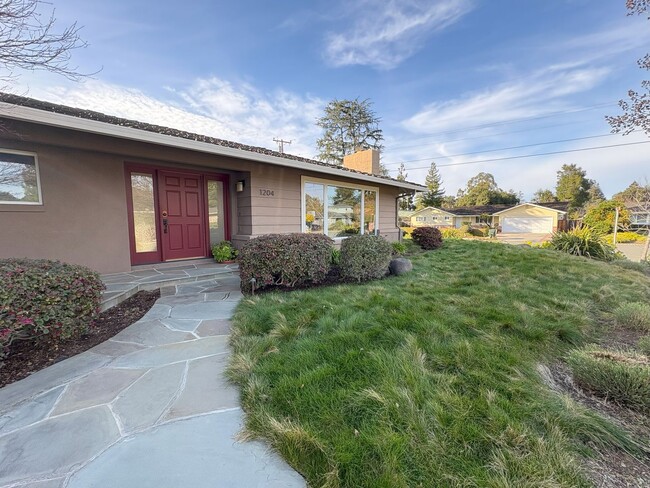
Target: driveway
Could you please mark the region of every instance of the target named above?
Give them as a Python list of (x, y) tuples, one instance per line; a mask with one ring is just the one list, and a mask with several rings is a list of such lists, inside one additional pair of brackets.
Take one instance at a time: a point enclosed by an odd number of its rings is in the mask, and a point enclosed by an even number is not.
[(231, 315), (241, 297), (238, 276), (230, 272), (220, 278), (162, 288), (161, 297), (144, 317), (109, 340), (84, 353), (51, 366), (0, 390), (0, 487), (69, 488), (113, 487), (138, 488), (304, 487), (304, 479), (260, 442), (239, 443), (235, 438), (243, 423), (237, 390), (226, 381), (223, 374), (229, 358), (228, 338)]
[(644, 246), (644, 243), (625, 243), (623, 244), (619, 243), (616, 247), (621, 253), (625, 255), (627, 259), (631, 261), (640, 262)]
[(546, 234), (532, 233), (501, 233), (497, 235), (498, 241), (510, 244), (524, 244), (529, 242), (536, 243), (541, 243), (550, 240), (552, 234), (544, 233)]

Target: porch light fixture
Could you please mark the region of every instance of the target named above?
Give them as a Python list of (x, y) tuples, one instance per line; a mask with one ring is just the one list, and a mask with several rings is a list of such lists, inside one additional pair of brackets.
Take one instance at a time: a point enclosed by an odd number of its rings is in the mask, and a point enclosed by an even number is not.
[(245, 184), (245, 180), (240, 180), (236, 182), (236, 192), (243, 192)]

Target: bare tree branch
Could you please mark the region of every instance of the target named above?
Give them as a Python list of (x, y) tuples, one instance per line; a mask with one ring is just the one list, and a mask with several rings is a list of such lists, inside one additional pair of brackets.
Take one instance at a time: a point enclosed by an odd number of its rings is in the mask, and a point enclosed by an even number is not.
[(7, 74), (2, 77), (7, 81), (16, 78), (14, 74), (16, 69), (33, 70), (45, 70), (62, 75), (69, 79), (76, 81), (88, 75), (78, 73), (78, 67), (70, 65), (71, 52), (76, 49), (86, 47), (87, 43), (80, 38), (79, 34), (80, 28), (76, 22), (66, 28), (61, 32), (56, 31), (56, 21), (54, 8), (48, 16), (43, 16), (38, 10), (44, 3), (40, 0), (0, 0), (0, 66), (6, 70)]

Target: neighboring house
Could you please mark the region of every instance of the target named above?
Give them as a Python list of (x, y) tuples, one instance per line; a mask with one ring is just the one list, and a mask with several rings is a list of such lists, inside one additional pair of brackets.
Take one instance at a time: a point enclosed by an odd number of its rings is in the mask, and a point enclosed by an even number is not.
[(354, 233), (377, 233), (391, 240), (398, 240), (397, 196), (427, 188), (379, 175), (379, 157), (375, 151), (363, 151), (347, 158), (342, 167), (255, 147), (12, 95), (0, 94), (0, 221), (0, 258), (13, 257), (48, 258), (86, 265), (103, 273), (128, 271), (134, 265), (206, 257), (210, 256), (210, 245), (226, 239), (238, 247), (255, 236), (271, 233), (311, 232), (324, 233), (335, 239)]
[(630, 215), (630, 226), (635, 229), (644, 228), (650, 228), (650, 203), (646, 203), (641, 205), (635, 204), (626, 205), (628, 211)]
[(415, 227), (426, 226), (460, 228), (463, 224), (477, 225), (482, 223), (482, 218), (488, 216), (487, 224), (500, 227), (503, 233), (549, 233), (558, 229), (566, 218), (568, 203), (563, 202), (537, 204), (531, 203), (526, 203), (515, 205), (490, 205), (448, 208), (447, 209), (428, 207), (415, 212), (411, 216), (411, 226)]

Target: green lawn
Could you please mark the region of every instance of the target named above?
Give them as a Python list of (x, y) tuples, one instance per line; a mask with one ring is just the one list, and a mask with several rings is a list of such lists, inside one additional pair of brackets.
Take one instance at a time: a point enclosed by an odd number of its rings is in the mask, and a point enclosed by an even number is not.
[(525, 249), (495, 243), (449, 240), (442, 249), (413, 256), (413, 273), (359, 285), (347, 285), (286, 293), (270, 293), (242, 301), (235, 316), (232, 343), (234, 352), (228, 374), (240, 385), (247, 422), (243, 438), (265, 438), (314, 486), (377, 487), (455, 486), (531, 487), (590, 486), (581, 470), (580, 456), (590, 455), (590, 447), (614, 447), (634, 452), (638, 444), (623, 432), (565, 396), (553, 393), (545, 387), (535, 370), (537, 363), (551, 364), (577, 345), (598, 340), (598, 331), (612, 322), (611, 312), (620, 301), (649, 301), (650, 280), (638, 272), (545, 250)]

